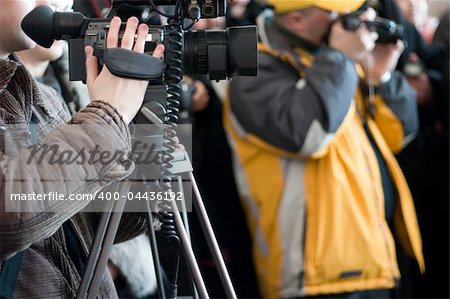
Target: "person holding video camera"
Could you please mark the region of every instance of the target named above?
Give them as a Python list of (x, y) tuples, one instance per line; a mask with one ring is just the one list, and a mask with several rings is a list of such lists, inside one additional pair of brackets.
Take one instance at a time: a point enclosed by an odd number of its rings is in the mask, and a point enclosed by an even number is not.
[[(106, 67), (98, 71), (98, 63), (91, 47), (86, 48), (87, 83), (92, 103), (69, 119), (55, 91), (35, 81), (14, 52), (32, 48), (36, 45), (21, 30), (21, 19), (37, 5), (50, 5), (46, 0), (31, 1), (0, 1), (0, 139), (1, 143), (0, 160), (2, 181), (0, 185), (0, 224), (1, 296), (8, 298), (74, 298), (79, 285), (95, 229), (95, 213), (78, 213), (90, 202), (86, 201), (43, 202), (32, 205), (17, 203), (18, 210), (14, 212), (5, 211), (9, 194), (42, 194), (59, 192), (63, 194), (93, 194), (115, 181), (121, 180), (133, 171), (133, 165), (126, 155), (131, 151), (130, 136), (127, 126), (141, 107), (148, 82), (121, 78), (112, 75)], [(36, 141), (42, 144), (57, 146), (56, 156), (60, 158), (65, 153), (84, 149), (115, 153), (117, 149), (124, 155), (115, 157), (107, 164), (101, 163), (100, 159), (91, 163), (47, 163), (47, 158), (39, 162), (30, 158), (31, 149), (27, 147)], [(111, 22), (107, 40), (108, 49), (118, 47), (143, 53), (148, 29), (147, 25), (138, 25), (137, 18), (129, 18), (120, 46), (118, 37), (121, 21), (116, 17)], [(129, 239), (143, 232), (146, 227), (144, 215), (124, 213), (116, 241)], [(108, 273), (100, 287), (99, 297), (104, 298), (118, 297)], [(157, 46), (154, 57), (161, 57), (164, 50), (162, 46)], [(50, 212), (25, 209), (45, 206)], [(89, 130), (90, 125), (102, 130)], [(92, 182), (85, 178), (97, 178)]]
[[(421, 239), (411, 194), (393, 153), (399, 151), (414, 135), (418, 128), (415, 94), (401, 74), (394, 70), (402, 50), (402, 43), (382, 44), (376, 43), (378, 34), (369, 30), (367, 25), (376, 17), (373, 9), (364, 10), (363, 1), (302, 0), (294, 1), (270, 0), (275, 16), (264, 21), (260, 16), (259, 72), (256, 78), (234, 78), (230, 87), (230, 98), (225, 107), (225, 124), (235, 156), (234, 164), (238, 186), (253, 239), (253, 252), (261, 293), (267, 298), (321, 297), (332, 298), (389, 298), (400, 276), (396, 258), (396, 239), (408, 255), (414, 256), (422, 272), (424, 268)], [(344, 29), (341, 17), (353, 11), (363, 24), (353, 31)]]

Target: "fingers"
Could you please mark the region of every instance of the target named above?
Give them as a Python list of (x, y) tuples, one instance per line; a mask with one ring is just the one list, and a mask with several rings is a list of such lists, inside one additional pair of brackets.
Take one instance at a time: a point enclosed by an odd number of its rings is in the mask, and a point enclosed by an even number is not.
[(360, 15), (360, 19), (362, 20), (369, 21), (374, 21), (376, 17), (377, 13), (376, 12), (373, 8), (369, 7), (365, 12)]
[(369, 34), (362, 37), (362, 39), (364, 46), (365, 51), (370, 52), (375, 48), (376, 44), (376, 42), (375, 42), (378, 38), (378, 34), (373, 32), (370, 32)]
[(131, 50), (133, 47), (135, 38), (136, 30), (137, 30), (139, 21), (136, 17), (132, 17), (128, 19), (125, 31), (123, 36), (122, 39), (121, 47), (127, 49)]
[(385, 44), (377, 44), (377, 49), (378, 47), (381, 51), (385, 51), (385, 53), (390, 53), (390, 55), (401, 55), (404, 49), (404, 45), (403, 41), (399, 40), (394, 44), (395, 43)]
[(195, 81), (195, 86), (196, 90), (193, 96), (194, 105), (193, 110), (194, 112), (198, 112), (204, 110), (208, 105), (210, 99), (209, 96), (208, 91), (205, 85), (200, 81)]
[(164, 47), (162, 44), (158, 44), (154, 51), (152, 56), (154, 57), (161, 58), (163, 56), (165, 48)]
[[(126, 27), (121, 42), (121, 48), (129, 49), (130, 50), (132, 49), (137, 52), (144, 52), (146, 40), (148, 35), (149, 27), (145, 24), (139, 24), (139, 21), (136, 17), (132, 17), (128, 19)], [(107, 48), (114, 48), (118, 47), (119, 39), (119, 34), (121, 25), (121, 21), (119, 17), (114, 17), (111, 21), (107, 39)], [(158, 47), (156, 48), (154, 56), (161, 58), (165, 48)], [(137, 35), (135, 34), (137, 29)]]
[(399, 39), (395, 45), (397, 51), (400, 51), (398, 52), (403, 53), (404, 49), (405, 51), (405, 46), (403, 41)]
[(420, 58), (418, 56), (415, 52), (411, 52), (410, 54), (409, 52), (408, 59), (408, 60), (415, 63), (420, 62)]
[(121, 23), (121, 21), (119, 17), (115, 17), (111, 20), (110, 25), (110, 26), (107, 38), (107, 48), (117, 48), (118, 46), (118, 39)]
[[(370, 30), (367, 26), (360, 26), (359, 31), (358, 29), (359, 33), (363, 36), (363, 42), (366, 49), (366, 50), (371, 51), (373, 50), (375, 46), (375, 42), (378, 38), (379, 37), (378, 33), (375, 32)], [(361, 13), (360, 19), (366, 21), (374, 21), (377, 15), (376, 11), (373, 8), (369, 7), (362, 15)]]
[(145, 44), (147, 37), (149, 29), (147, 25), (145, 24), (141, 24), (138, 28), (138, 32), (134, 48), (133, 50), (137, 52), (144, 52), (145, 46)]
[(89, 87), (94, 81), (95, 81), (98, 76), (98, 62), (97, 58), (93, 55), (93, 48), (89, 46), (88, 45), (85, 49), (86, 59), (86, 82)]
[(366, 52), (371, 52), (375, 47), (376, 43), (375, 43), (378, 38), (378, 33), (370, 31), (366, 26), (361, 26), (358, 30), (357, 32), (359, 36), (359, 38), (361, 42), (362, 48), (363, 46), (362, 50)]
[(376, 32), (370, 32), (370, 39), (374, 42), (376, 42), (378, 40), (379, 36), (380, 35)]

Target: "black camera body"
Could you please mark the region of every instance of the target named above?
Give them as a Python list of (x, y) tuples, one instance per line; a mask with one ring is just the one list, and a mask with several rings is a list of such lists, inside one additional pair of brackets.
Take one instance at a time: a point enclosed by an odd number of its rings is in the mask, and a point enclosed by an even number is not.
[(357, 30), (360, 26), (364, 24), (370, 31), (378, 33), (378, 38), (375, 43), (384, 44), (395, 44), (398, 40), (403, 38), (404, 29), (402, 25), (397, 24), (393, 21), (384, 18), (376, 17), (374, 21), (368, 21), (360, 20), (358, 12), (351, 14), (347, 14), (342, 17), (343, 26), (346, 30), (350, 30), (352, 31)]

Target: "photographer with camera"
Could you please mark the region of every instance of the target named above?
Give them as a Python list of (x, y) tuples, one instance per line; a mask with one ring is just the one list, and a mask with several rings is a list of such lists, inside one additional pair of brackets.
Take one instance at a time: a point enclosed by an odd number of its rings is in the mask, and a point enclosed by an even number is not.
[(374, 11), (370, 9), (356, 13), (361, 25), (353, 30), (344, 29), (343, 16), (360, 10), (364, 1), (299, 0), (295, 1), (271, 0), (275, 15), (268, 19), (258, 18), (261, 42), (259, 46), (259, 74), (257, 78), (235, 78), (230, 85), (230, 100), (225, 107), (225, 124), (235, 155), (235, 169), (237, 182), (253, 238), (253, 252), (261, 293), (267, 298), (315, 297), (336, 298), (389, 298), (400, 276), (397, 264), (394, 237), (408, 254), (415, 257), (422, 272), (424, 268), (421, 239), (410, 191), (392, 152), (398, 152), (414, 135), (418, 127), (415, 94), (401, 74), (394, 70), (403, 47), (401, 42), (380, 44), (382, 20), (376, 20)]
[[(0, 155), (2, 181), (0, 185), (2, 197), (0, 201), (0, 247), (2, 296), (8, 298), (13, 296), (19, 298), (74, 298), (77, 291), (95, 229), (95, 213), (79, 213), (90, 201), (49, 201), (30, 204), (17, 202), (18, 211), (12, 212), (4, 211), (11, 194), (40, 195), (58, 192), (68, 195), (75, 193), (84, 194), (93, 194), (115, 181), (122, 179), (131, 173), (133, 165), (127, 157), (131, 147), (127, 125), (133, 118), (141, 106), (149, 82), (115, 77), (105, 66), (99, 73), (97, 59), (93, 55), (93, 48), (86, 47), (87, 84), (92, 102), (70, 119), (63, 108), (57, 94), (52, 90), (35, 81), (14, 52), (31, 48), (36, 45), (21, 30), (21, 19), (37, 5), (49, 5), (49, 1), (0, 1), (0, 123), (2, 148)], [(36, 142), (57, 147), (56, 157), (83, 149), (114, 153), (118, 150), (122, 152), (123, 156), (116, 156), (106, 165), (98, 159), (92, 163), (48, 163), (48, 157), (40, 161), (32, 158), (32, 149), (27, 147)], [(115, 17), (111, 22), (107, 42), (108, 49), (119, 47), (137, 52), (143, 52), (148, 29), (147, 25), (138, 25), (137, 18), (130, 18), (120, 45), (118, 37), (121, 20)], [(129, 239), (144, 231), (146, 224), (142, 214), (124, 214), (116, 241)], [(118, 297), (108, 273), (101, 286), (99, 295), (102, 299)], [(160, 57), (165, 49), (159, 45), (154, 52), (154, 57)], [(80, 129), (80, 125), (94, 125), (98, 130), (91, 130), (88, 126)], [(33, 210), (34, 206), (45, 210)], [(96, 178), (93, 182), (87, 178)]]

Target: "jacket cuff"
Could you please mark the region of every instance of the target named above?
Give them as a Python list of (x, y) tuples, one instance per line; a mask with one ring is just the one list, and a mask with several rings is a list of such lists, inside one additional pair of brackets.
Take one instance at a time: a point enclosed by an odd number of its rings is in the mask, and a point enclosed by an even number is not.
[(130, 142), (131, 144), (131, 139), (129, 131), (128, 126), (124, 121), (122, 116), (114, 106), (105, 101), (100, 100), (93, 101), (83, 109), (73, 116), (73, 118), (68, 122), (71, 124), (106, 124), (111, 125), (116, 130), (118, 134), (128, 145), (128, 150), (131, 150)]
[(128, 126), (124, 121), (122, 117), (115, 107), (105, 101), (99, 100), (95, 100), (72, 117), (68, 124), (72, 124), (81, 125), (94, 144), (97, 144), (103, 150), (113, 152), (121, 151), (124, 155), (116, 162), (120, 163), (114, 167), (108, 169), (107, 171), (111, 180), (116, 180), (124, 177), (124, 172), (128, 174), (134, 169), (134, 165), (127, 155), (132, 151), (131, 142), (131, 138)]

